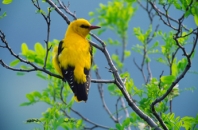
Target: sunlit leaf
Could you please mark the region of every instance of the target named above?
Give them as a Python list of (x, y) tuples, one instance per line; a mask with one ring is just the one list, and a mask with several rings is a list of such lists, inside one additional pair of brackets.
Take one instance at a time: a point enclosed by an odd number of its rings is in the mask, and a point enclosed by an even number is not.
[(10, 63), (10, 66), (13, 67), (17, 65), (20, 61), (19, 59), (16, 59)]
[(167, 84), (171, 83), (175, 80), (175, 76), (171, 75), (167, 76), (163, 76), (162, 75), (161, 80), (163, 83), (167, 83)]
[(40, 72), (37, 72), (37, 76), (45, 80), (47, 79), (46, 74), (45, 76), (42, 72), (38, 71)]
[(21, 48), (23, 56), (24, 55), (26, 55), (28, 51), (28, 47), (26, 43), (22, 43)]
[(131, 51), (125, 50), (124, 53), (125, 58), (129, 57), (131, 55)]
[(0, 16), (0, 20), (1, 19), (7, 16), (7, 13), (5, 12)]
[(97, 65), (95, 63), (92, 67), (93, 70), (95, 71), (97, 69)]
[(21, 104), (19, 105), (21, 106), (28, 106), (32, 104), (32, 102), (25, 102)]
[(197, 26), (198, 26), (198, 14), (194, 16), (194, 20)]
[(4, 4), (8, 4), (12, 3), (13, 0), (3, 0), (2, 3)]
[(81, 119), (77, 121), (76, 126), (78, 128), (80, 128), (83, 124), (83, 120)]
[(33, 94), (32, 95), (35, 97), (41, 98), (42, 95), (39, 93), (41, 92), (35, 91), (31, 93)]
[(123, 122), (122, 124), (125, 128), (126, 127), (130, 125), (130, 118), (126, 118)]
[(35, 100), (33, 95), (31, 94), (26, 94), (26, 98), (31, 102), (34, 102)]
[(35, 43), (34, 48), (37, 54), (44, 55), (45, 55), (45, 50), (41, 44), (42, 43), (37, 43), (39, 42)]
[(22, 76), (26, 74), (23, 72), (17, 72), (17, 73), (18, 76)]
[(93, 16), (94, 14), (94, 12), (89, 12), (89, 16)]
[(177, 65), (174, 61), (171, 68), (172, 74), (173, 76), (177, 76), (178, 72), (178, 70)]
[(123, 127), (118, 123), (116, 123), (116, 126), (117, 130), (123, 130)]

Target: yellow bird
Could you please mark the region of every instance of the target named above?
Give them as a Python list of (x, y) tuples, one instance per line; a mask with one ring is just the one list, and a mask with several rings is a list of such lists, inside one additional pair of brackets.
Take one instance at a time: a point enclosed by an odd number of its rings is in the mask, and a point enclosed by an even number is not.
[(53, 64), (57, 72), (63, 77), (65, 82), (67, 81), (74, 94), (75, 99), (77, 102), (81, 101), (85, 101), (88, 99), (88, 95), (91, 78), (90, 77), (90, 72), (92, 61), (92, 47), (86, 38), (90, 31), (91, 30), (96, 29), (101, 27), (97, 26), (92, 26), (87, 20), (83, 19), (77, 19), (70, 23), (66, 32), (64, 39), (60, 42), (58, 47), (57, 45), (54, 49)]

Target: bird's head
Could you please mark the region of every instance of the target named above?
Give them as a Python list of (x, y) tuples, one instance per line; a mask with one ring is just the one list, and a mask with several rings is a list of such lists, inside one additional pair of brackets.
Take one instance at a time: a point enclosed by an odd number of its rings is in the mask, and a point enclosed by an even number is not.
[(71, 30), (80, 35), (83, 37), (86, 37), (89, 33), (91, 30), (96, 29), (101, 27), (97, 26), (94, 26), (90, 24), (87, 20), (83, 19), (76, 19), (78, 20), (73, 20), (75, 21), (71, 22), (68, 28), (70, 30)]

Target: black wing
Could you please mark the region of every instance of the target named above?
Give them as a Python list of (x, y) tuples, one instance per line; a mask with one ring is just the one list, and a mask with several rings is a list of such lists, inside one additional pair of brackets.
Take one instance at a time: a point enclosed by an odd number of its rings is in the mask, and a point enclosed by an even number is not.
[(63, 48), (62, 46), (63, 42), (64, 41), (60, 41), (59, 43), (58, 50), (58, 55), (62, 52)]
[(65, 79), (68, 83), (74, 94), (77, 98), (78, 101), (87, 101), (88, 97), (89, 88), (90, 84), (90, 77), (89, 70), (85, 69), (84, 68), (84, 72), (86, 76), (86, 82), (84, 83), (77, 83), (74, 79), (74, 67), (70, 66), (66, 69), (62, 69), (62, 72)]

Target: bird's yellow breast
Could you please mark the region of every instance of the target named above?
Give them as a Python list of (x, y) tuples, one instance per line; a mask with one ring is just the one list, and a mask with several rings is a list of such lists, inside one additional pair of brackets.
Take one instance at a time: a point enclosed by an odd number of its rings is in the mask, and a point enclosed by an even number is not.
[(73, 33), (69, 33), (63, 41), (63, 48), (62, 52), (59, 56), (58, 58), (60, 62), (60, 66), (65, 69), (67, 69), (68, 65), (71, 66), (73, 66), (75, 68), (74, 71), (74, 77), (77, 82), (82, 83), (86, 82), (86, 76), (84, 73), (84, 68), (89, 69), (90, 69), (91, 65), (91, 61), (90, 46), (89, 42), (84, 38), (77, 34)]

